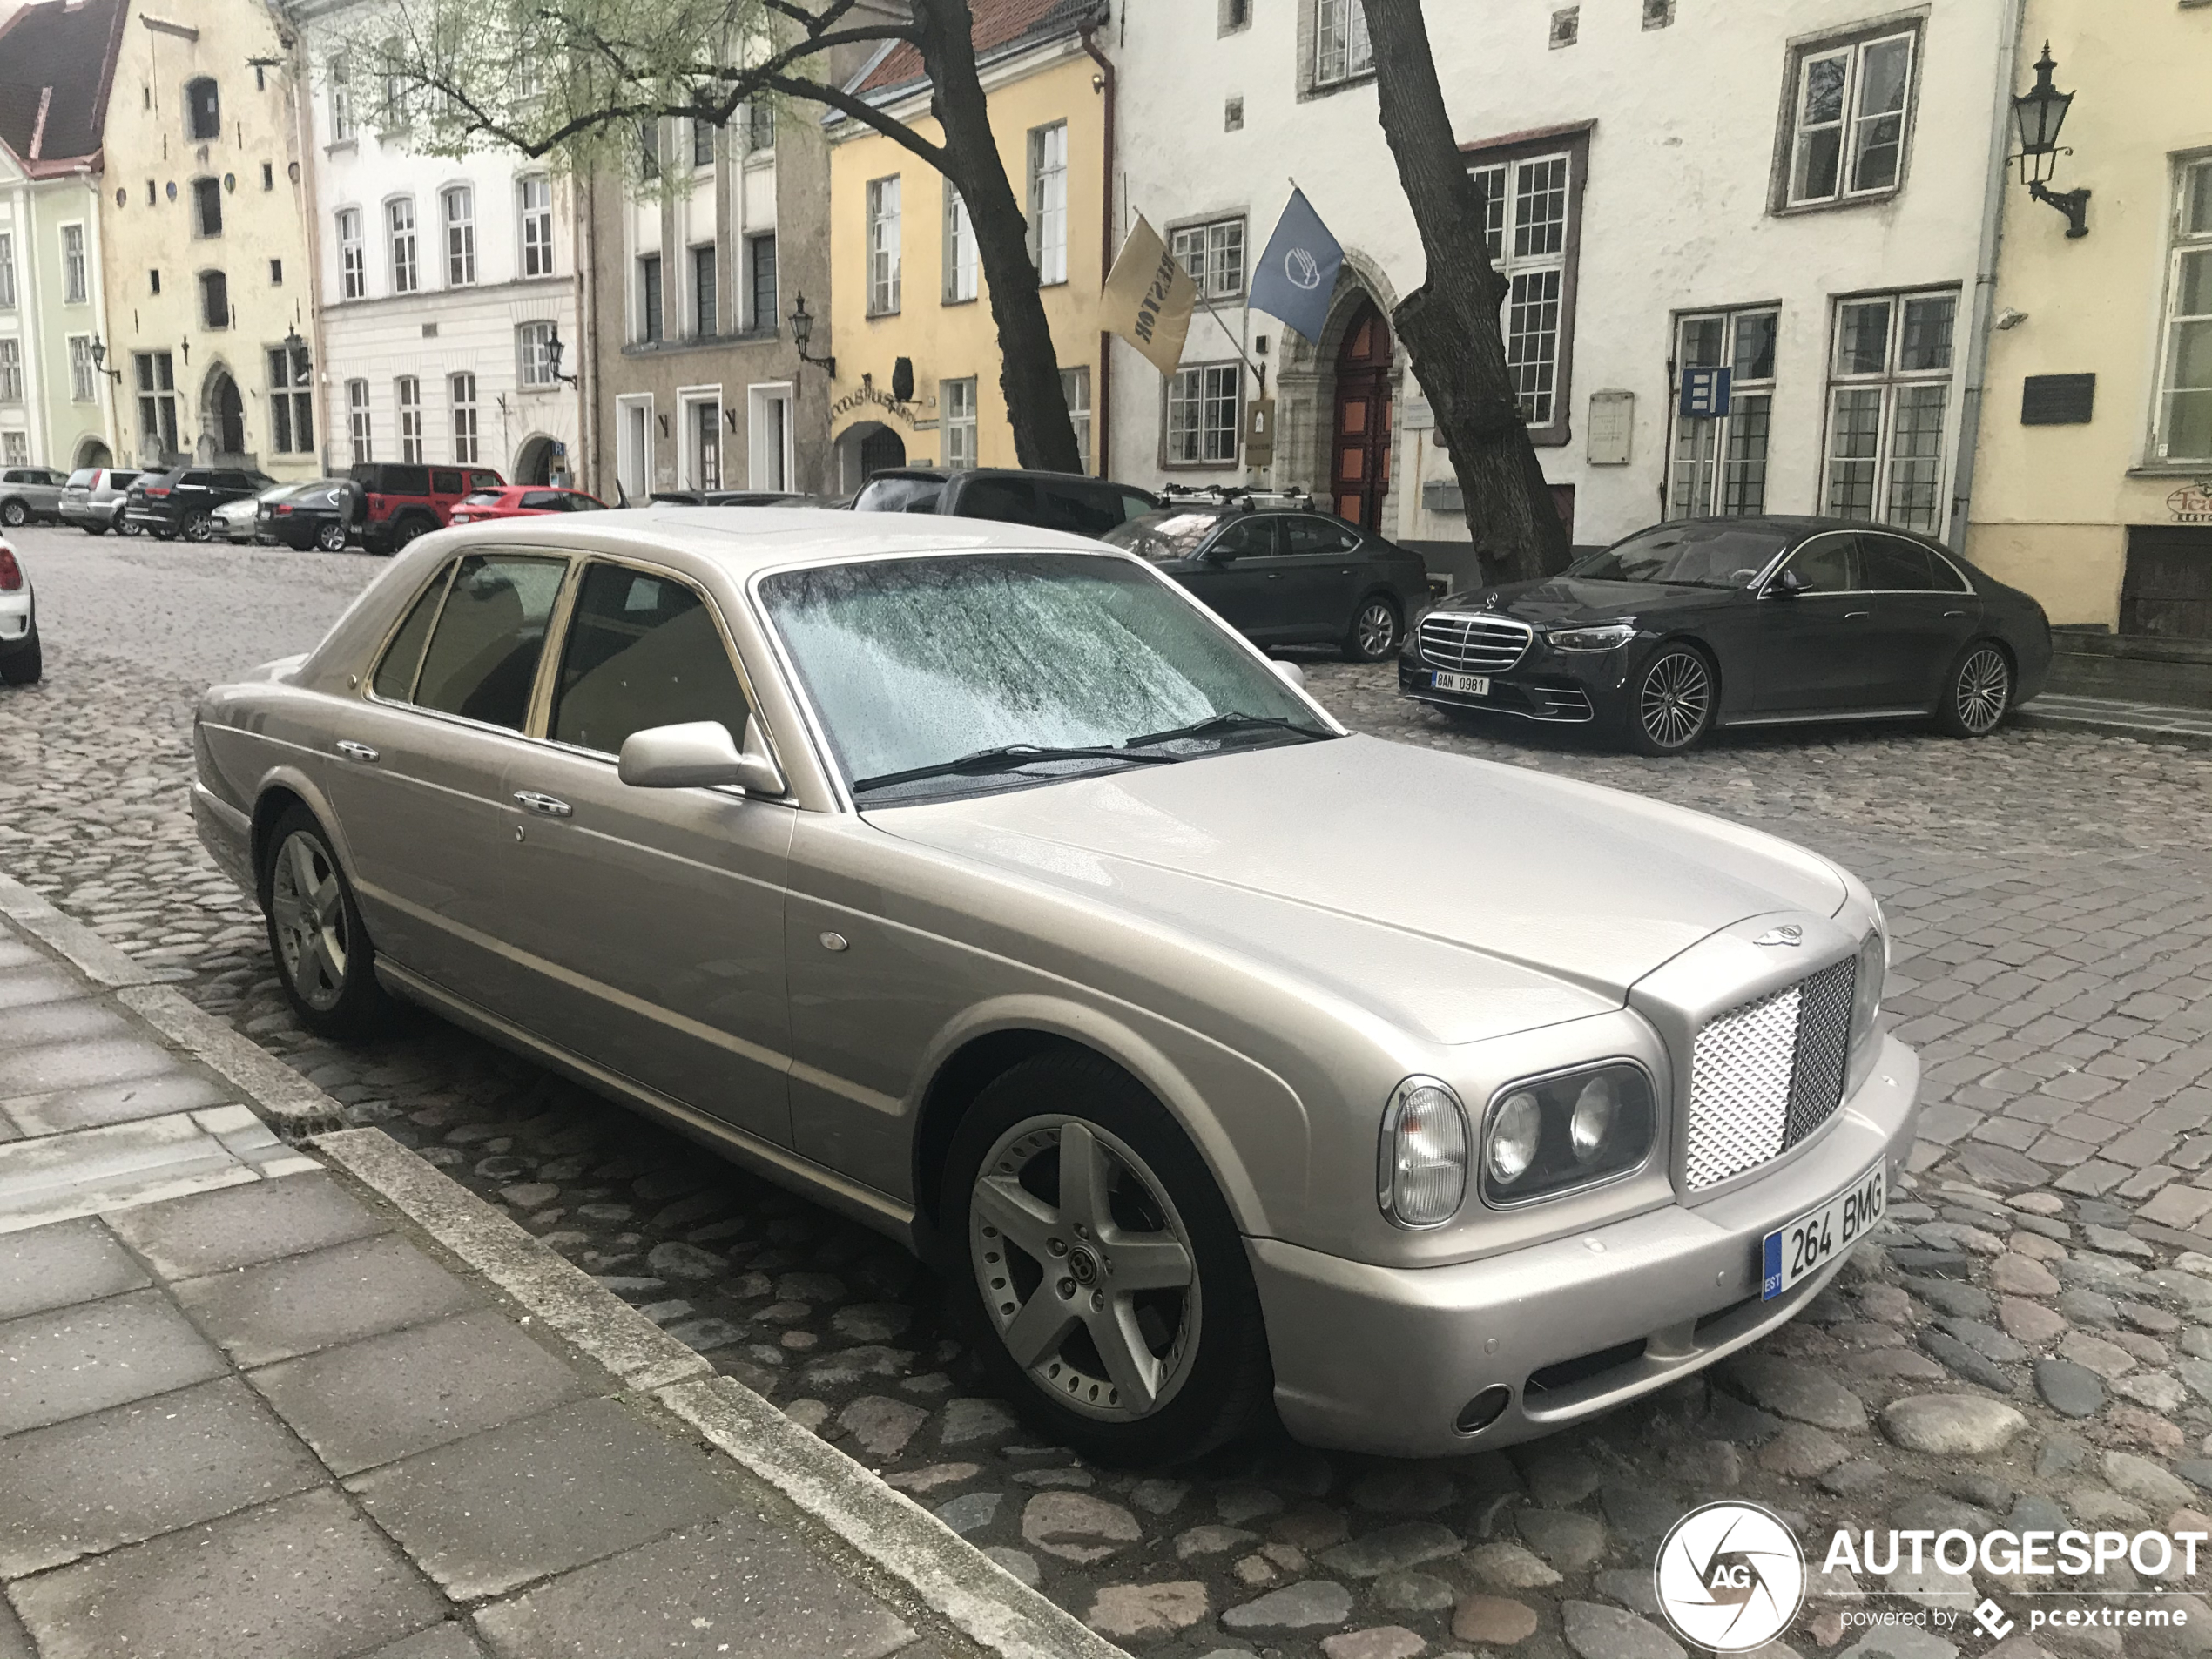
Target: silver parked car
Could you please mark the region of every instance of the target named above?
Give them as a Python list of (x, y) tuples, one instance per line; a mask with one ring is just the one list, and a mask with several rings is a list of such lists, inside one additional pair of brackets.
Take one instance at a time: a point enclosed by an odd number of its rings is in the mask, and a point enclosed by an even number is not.
[(0, 524), (12, 529), (32, 520), (51, 520), (58, 518), (64, 476), (51, 469), (24, 466), (0, 469)]
[(1145, 563), (1096, 543), (1018, 526), (760, 509), (516, 519), (426, 536), (401, 553), (314, 651), (210, 691), (199, 711), (194, 813), (206, 844), (260, 900), (293, 1008), (318, 1033), (362, 1031), (393, 995), (425, 1005), (651, 1114), (927, 1254), (948, 1271), (998, 1386), (1059, 1443), (1120, 1462), (1185, 1457), (1233, 1435), (1269, 1403), (1311, 1443), (1414, 1456), (1487, 1448), (1554, 1430), (1660, 1387), (1760, 1337), (1805, 1305), (1878, 1216), (1916, 1119), (1917, 1060), (1878, 1023), (1886, 934), (1866, 887), (1819, 857), (1764, 835), (1629, 795), (1345, 732), (1266, 658)]
[(127, 534), (138, 533), (123, 526), (123, 513), (130, 482), (138, 475), (137, 470), (84, 467), (71, 473), (61, 491), (57, 509), (60, 520), (97, 536), (121, 529)]

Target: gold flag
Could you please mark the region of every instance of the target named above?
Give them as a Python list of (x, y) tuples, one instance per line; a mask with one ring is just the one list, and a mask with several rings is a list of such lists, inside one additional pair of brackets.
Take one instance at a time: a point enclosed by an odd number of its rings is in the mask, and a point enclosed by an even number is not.
[(1141, 215), (1113, 264), (1103, 293), (1103, 319), (1106, 327), (1123, 337), (1166, 375), (1177, 370), (1198, 294), (1189, 272), (1170, 253), (1158, 234)]

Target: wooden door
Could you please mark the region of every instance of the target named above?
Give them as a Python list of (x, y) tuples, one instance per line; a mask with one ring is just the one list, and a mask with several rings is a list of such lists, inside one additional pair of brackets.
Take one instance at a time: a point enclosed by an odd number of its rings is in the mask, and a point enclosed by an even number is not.
[(1337, 364), (1331, 491), (1338, 515), (1369, 531), (1380, 531), (1384, 501), (1389, 487), (1391, 415), (1389, 375), (1393, 350), (1389, 325), (1372, 302), (1364, 302), (1345, 335)]

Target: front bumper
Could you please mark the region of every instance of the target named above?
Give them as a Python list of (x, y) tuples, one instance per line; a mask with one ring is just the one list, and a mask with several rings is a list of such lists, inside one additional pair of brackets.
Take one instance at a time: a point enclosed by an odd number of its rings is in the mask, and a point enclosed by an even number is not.
[[(1246, 1241), (1270, 1334), (1278, 1411), (1291, 1433), (1310, 1445), (1395, 1456), (1429, 1457), (1486, 1451), (1544, 1434), (1612, 1409), (1702, 1369), (1787, 1321), (1833, 1278), (1842, 1260), (1769, 1302), (1759, 1300), (1764, 1235), (1833, 1197), (1882, 1156), (1901, 1171), (1917, 1127), (1919, 1061), (1912, 1050), (1887, 1035), (1869, 1078), (1812, 1140), (1764, 1177), (1693, 1208), (1676, 1204), (1502, 1256), (1440, 1268), (1400, 1269), (1357, 1263), (1268, 1238)], [(1508, 1406), (1482, 1431), (1460, 1433), (1453, 1423), (1475, 1394), (1501, 1383), (1512, 1391)]]
[(1488, 674), (1489, 694), (1479, 697), (1435, 688), (1431, 680), (1438, 666), (1423, 660), (1411, 644), (1398, 660), (1400, 694), (1439, 706), (1504, 714), (1553, 724), (1588, 725), (1608, 715), (1623, 694), (1629, 676), (1642, 656), (1641, 641), (1608, 651), (1560, 651), (1549, 649), (1539, 637), (1511, 668)]
[(258, 884), (253, 868), (251, 818), (195, 780), (189, 797), (197, 835), (218, 867), (249, 896), (258, 900)]
[(35, 598), (27, 585), (23, 590), (0, 596), (0, 657), (11, 658), (28, 649), (36, 635)]

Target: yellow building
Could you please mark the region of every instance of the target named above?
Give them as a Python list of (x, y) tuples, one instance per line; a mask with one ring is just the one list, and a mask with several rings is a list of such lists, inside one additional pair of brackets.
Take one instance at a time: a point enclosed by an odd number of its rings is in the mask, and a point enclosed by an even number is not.
[[(2032, 94), (2047, 39), (2054, 88), (2074, 94), (2057, 139), (2067, 149), (2025, 164), (2053, 195), (2087, 189), (2080, 236), (2051, 204), (2031, 197), (2016, 170), (2007, 186), (1966, 550), (1982, 567), (2037, 596), (2055, 624), (2102, 625), (2122, 636), (2212, 642), (2212, 6), (2161, 0), (2126, 7), (2123, 24), (2106, 0), (2028, 0), (2013, 88)], [(2134, 649), (2124, 641), (2068, 643), (2077, 655), (2168, 663), (2165, 700), (2183, 700), (2180, 659), (2212, 654), (2175, 644)], [(2108, 668), (2074, 677), (2067, 689), (2123, 689)]]
[[(971, 232), (952, 185), (911, 152), (848, 118), (831, 126), (831, 323), (837, 365), (832, 401), (833, 480), (849, 491), (881, 467), (907, 464), (984, 467), (1018, 464), (999, 378), (1001, 354)], [(1103, 275), (1102, 215), (1110, 83), (1086, 50), (1079, 24), (1090, 8), (1018, 0), (975, 0), (974, 37), (994, 132), (1008, 179), (1028, 205), (1032, 251), (1087, 471), (1105, 449), (1091, 413), (1106, 406), (1098, 307)], [(912, 47), (899, 45), (863, 77), (856, 91), (934, 142), (941, 131), (928, 112), (930, 88)]]
[(105, 119), (101, 246), (108, 324), (105, 367), (118, 372), (125, 455), (143, 466), (187, 458), (212, 464), (258, 467), (280, 479), (312, 478), (320, 473), (312, 384), (313, 293), (299, 158), (297, 86), (285, 68), (292, 59), (278, 17), (260, 0), (130, 0)]

